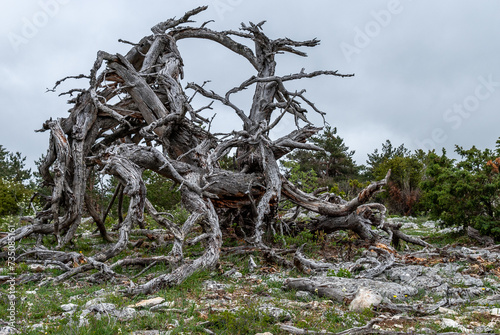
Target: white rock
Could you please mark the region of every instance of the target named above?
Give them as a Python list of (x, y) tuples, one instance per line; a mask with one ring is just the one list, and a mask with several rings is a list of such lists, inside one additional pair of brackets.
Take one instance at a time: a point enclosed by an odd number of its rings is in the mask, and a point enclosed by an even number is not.
[(105, 313), (109, 313), (114, 311), (115, 309), (116, 311), (116, 307), (114, 304), (110, 303), (100, 303), (95, 305), (89, 306), (88, 310), (92, 311), (90, 312)]
[(259, 309), (261, 312), (267, 315), (276, 320), (285, 321), (289, 321), (292, 317), (292, 316), (289, 312), (277, 307), (271, 306), (267, 305), (269, 306), (261, 306)]
[(404, 229), (418, 229), (419, 227), (416, 223), (410, 222), (406, 222), (405, 224), (404, 222), (401, 228)]
[(235, 279), (241, 278), (243, 277), (242, 273), (241, 273), (237, 271), (235, 272), (230, 276)]
[(37, 323), (39, 324), (35, 324), (30, 327), (35, 330), (37, 329), (41, 330), (45, 328), (44, 327), (43, 323)]
[(85, 304), (84, 309), (89, 309), (89, 307), (90, 307), (97, 304), (102, 303), (104, 302), (104, 298), (95, 298), (90, 300)]
[(89, 320), (84, 317), (80, 317), (78, 327), (84, 327), (89, 325)]
[(451, 319), (445, 318), (444, 318), (441, 320), (443, 328), (444, 327), (449, 327), (458, 329), (464, 332), (468, 329), (464, 327), (457, 322)]
[(68, 303), (70, 304), (65, 304), (60, 306), (63, 311), (66, 312), (72, 311), (76, 309), (78, 306), (76, 304)]
[(24, 293), (29, 294), (37, 294), (37, 291), (33, 290), (34, 291), (27, 291)]
[(494, 316), (498, 316), (496, 317), (500, 316), (500, 308), (494, 308), (490, 310), (490, 314)]
[(145, 308), (154, 306), (160, 304), (165, 301), (165, 299), (161, 297), (155, 297), (155, 298), (144, 300), (141, 301), (133, 305), (129, 305), (128, 307), (137, 308), (137, 307), (141, 307)]
[(295, 295), (297, 296), (295, 297), (301, 300), (311, 300), (312, 298), (312, 294), (306, 291), (297, 291)]
[(207, 290), (213, 290), (215, 291), (220, 290), (224, 290), (229, 286), (226, 284), (218, 283), (214, 281), (210, 280), (208, 280), (203, 282), (203, 287)]
[(15, 334), (19, 334), (19, 333), (15, 328), (7, 326), (5, 326), (0, 328), (0, 335), (6, 335)]
[(93, 294), (98, 297), (108, 294), (107, 293), (105, 289), (102, 289), (95, 291)]
[(459, 314), (455, 311), (447, 308), (441, 307), (439, 307), (438, 311), (441, 313), (446, 314), (452, 314), (454, 315)]
[(378, 306), (382, 301), (382, 296), (377, 293), (372, 291), (369, 289), (362, 287), (360, 287), (357, 292), (355, 297), (349, 306), (349, 310), (356, 311), (362, 311), (367, 308)]
[(38, 264), (31, 264), (28, 266), (30, 270), (38, 272), (43, 272), (45, 269), (46, 268), (42, 265)]
[(497, 325), (498, 321), (492, 321), (488, 323), (487, 326), (487, 327), (491, 328), (495, 328)]
[(257, 333), (254, 335), (273, 335), (273, 334), (269, 332), (264, 332), (266, 333)]
[(114, 313), (115, 316), (122, 321), (126, 321), (132, 319), (136, 316), (137, 312), (134, 308), (133, 308), (126, 307), (121, 310), (116, 310)]
[(430, 228), (436, 228), (436, 222), (434, 221), (425, 221), (427, 222), (423, 223), (423, 227)]

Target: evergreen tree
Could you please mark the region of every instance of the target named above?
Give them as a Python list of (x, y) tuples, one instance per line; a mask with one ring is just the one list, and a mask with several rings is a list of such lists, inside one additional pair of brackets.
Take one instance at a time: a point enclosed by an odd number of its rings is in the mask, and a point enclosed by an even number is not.
[(375, 171), (381, 163), (394, 157), (403, 157), (408, 156), (411, 154), (410, 150), (404, 147), (404, 144), (402, 144), (398, 147), (394, 147), (388, 138), (385, 143), (382, 143), (382, 147), (380, 151), (376, 148), (372, 154), (368, 154), (367, 167), (366, 172), (369, 179), (373, 179), (375, 177), (374, 173)]
[(444, 225), (453, 226), (472, 226), (484, 233), (500, 238), (500, 176), (498, 169), (500, 162), (499, 153), (488, 149), (480, 150), (474, 146), (470, 149), (466, 150), (456, 145), (456, 152), (461, 156), (461, 160), (457, 161), (448, 158), (444, 155), (430, 154), (429, 166), (426, 171), (426, 177), (422, 183), (425, 204), (429, 209), (431, 217), (435, 219), (441, 219)]
[(25, 208), (32, 193), (30, 189), (30, 183), (31, 173), (30, 169), (25, 169), (25, 157), (22, 157), (19, 152), (13, 153), (10, 152), (0, 144), (0, 215), (19, 214), (22, 208)]
[(343, 139), (337, 133), (337, 129), (327, 126), (321, 134), (311, 138), (311, 142), (325, 150), (323, 151), (312, 152), (307, 150), (297, 150), (287, 156), (288, 164), (286, 160), (283, 165), (286, 167), (291, 167), (290, 162), (295, 162), (297, 171), (308, 173), (312, 170), (316, 176), (321, 179), (323, 184), (327, 184), (346, 180), (357, 177), (360, 169), (355, 163), (353, 159), (354, 151), (349, 151), (349, 147), (345, 144)]
[(413, 214), (414, 208), (420, 199), (421, 191), (419, 187), (423, 174), (425, 155), (421, 150), (414, 154), (402, 144), (397, 147), (393, 146), (389, 139), (382, 146), (380, 153), (377, 148), (372, 154), (368, 154), (367, 165), (368, 163), (367, 173), (368, 179), (382, 179), (391, 169), (391, 176), (386, 188), (387, 192), (380, 196), (380, 200), (384, 202), (389, 209), (394, 213), (405, 215)]

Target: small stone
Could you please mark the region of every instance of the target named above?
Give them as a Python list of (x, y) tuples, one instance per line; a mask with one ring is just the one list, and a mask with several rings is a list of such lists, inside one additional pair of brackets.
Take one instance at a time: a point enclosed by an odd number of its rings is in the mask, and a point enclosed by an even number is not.
[(152, 306), (150, 309), (151, 312), (155, 312), (167, 310), (168, 309), (174, 307), (175, 303), (176, 302), (171, 301), (167, 301), (167, 302), (162, 303), (158, 305)]
[(283, 291), (281, 289), (277, 288), (270, 288), (266, 291), (270, 294), (279, 294)]
[(443, 318), (441, 321), (443, 327), (447, 327), (459, 329), (459, 330), (464, 331), (467, 329), (461, 325), (457, 322), (451, 319)]
[(218, 283), (214, 281), (210, 280), (208, 280), (203, 282), (203, 287), (207, 290), (214, 290), (212, 291), (224, 290), (226, 289), (228, 285), (226, 284)]
[(496, 317), (500, 316), (500, 308), (494, 308), (490, 310), (490, 314), (494, 316), (498, 316)]
[(155, 298), (144, 300), (141, 301), (133, 305), (129, 305), (128, 307), (138, 308), (139, 307), (145, 308), (154, 306), (162, 303), (165, 299), (161, 297), (155, 297)]
[(92, 293), (94, 294), (94, 295), (98, 297), (101, 296), (105, 295), (107, 293), (105, 289), (102, 289), (98, 290)]
[(30, 327), (34, 330), (40, 330), (44, 329), (44, 327), (43, 323), (37, 323), (39, 324), (34, 324)]
[(417, 224), (416, 223), (408, 222), (407, 223), (403, 223), (403, 227), (402, 225), (401, 229), (417, 229), (419, 228)]
[(103, 298), (95, 298), (90, 300), (85, 304), (84, 309), (89, 309), (89, 307), (97, 304), (105, 302)]
[(491, 328), (495, 328), (496, 327), (498, 322), (496, 321), (492, 321), (488, 323), (487, 326), (487, 327)]
[(154, 315), (153, 313), (148, 310), (141, 310), (137, 311), (137, 313), (138, 317), (150, 317)]
[(65, 312), (67, 312), (75, 310), (78, 306), (76, 304), (68, 303), (70, 304), (65, 304), (60, 306), (61, 309)]
[(237, 271), (235, 272), (231, 275), (231, 278), (238, 279), (243, 277), (242, 273), (241, 273)]
[(436, 222), (434, 221), (427, 221), (421, 225), (423, 225), (423, 227), (430, 228), (436, 228)]
[(357, 292), (355, 297), (349, 306), (349, 310), (354, 311), (362, 311), (367, 308), (371, 308), (379, 305), (383, 301), (383, 297), (377, 293), (372, 291), (369, 289), (362, 287), (360, 287)]
[(485, 326), (479, 326), (474, 328), (474, 333), (479, 333), (477, 334), (485, 333), (485, 334), (489, 333), (493, 333), (493, 329)]
[(29, 294), (37, 294), (37, 291), (33, 290), (34, 291), (27, 291), (24, 293)]
[(295, 295), (298, 300), (308, 301), (312, 299), (312, 295), (309, 292), (305, 291), (297, 291)]
[(457, 313), (456, 311), (446, 308), (443, 307), (439, 307), (438, 310), (440, 313), (447, 314), (451, 314), (456, 315)]
[(282, 321), (286, 321), (291, 320), (292, 316), (290, 313), (280, 308), (279, 308), (272, 306), (263, 306), (259, 308), (260, 311), (266, 314), (272, 318), (276, 320)]
[(273, 334), (269, 332), (264, 332), (266, 333), (257, 333), (254, 335), (273, 335)]
[(99, 304), (93, 305), (88, 308), (89, 311), (99, 313), (108, 313), (113, 312), (116, 308), (116, 306), (114, 304), (110, 303), (101, 303)]
[(116, 310), (114, 313), (115, 316), (121, 321), (126, 321), (132, 319), (136, 316), (137, 312), (134, 308), (126, 307), (121, 310)]
[(29, 269), (35, 272), (42, 272), (46, 269), (43, 265), (37, 264), (31, 264), (27, 267), (29, 267)]
[(15, 328), (7, 326), (5, 326), (0, 328), (0, 335), (18, 334), (20, 333), (15, 329)]

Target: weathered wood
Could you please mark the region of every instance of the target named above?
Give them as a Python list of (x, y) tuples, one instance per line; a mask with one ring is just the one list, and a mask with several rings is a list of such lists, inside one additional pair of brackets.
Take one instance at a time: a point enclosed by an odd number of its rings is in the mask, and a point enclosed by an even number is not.
[[(99, 51), (89, 74), (72, 77), (89, 79), (89, 88), (70, 90), (67, 94), (77, 93), (68, 117), (45, 122), (42, 131), (50, 131), (49, 151), (40, 168), (40, 174), (45, 184), (51, 188), (51, 195), (46, 206), (33, 217), (23, 219), (29, 224), (19, 228), (12, 234), (15, 241), (33, 234), (56, 234), (59, 249), (73, 239), (81, 221), (84, 202), (104, 239), (111, 241), (103, 224), (114, 201), (118, 197), (118, 232), (113, 245), (84, 260), (88, 263), (55, 278), (56, 283), (92, 269), (100, 270), (91, 280), (111, 279), (117, 276), (107, 262), (121, 252), (129, 243), (129, 236), (134, 225), (144, 228), (143, 215), (145, 209), (174, 239), (171, 254), (147, 262), (171, 262), (173, 270), (142, 285), (131, 288), (129, 294), (147, 294), (166, 286), (176, 285), (196, 271), (214, 266), (218, 262), (222, 240), (221, 225), (234, 220), (242, 225), (238, 228), (252, 246), (261, 250), (266, 260), (290, 267), (291, 263), (265, 244), (265, 232), (274, 230), (278, 204), (283, 197), (301, 207), (323, 215), (312, 223), (311, 230), (334, 231), (340, 229), (353, 229), (362, 239), (381, 240), (371, 229), (371, 225), (385, 230), (392, 236), (402, 236), (396, 227), (385, 224), (383, 205), (368, 204), (369, 199), (386, 185), (390, 173), (382, 180), (371, 184), (350, 201), (332, 202), (317, 195), (303, 193), (280, 173), (278, 160), (295, 149), (323, 150), (306, 141), (322, 128), (312, 126), (307, 117), (308, 110), (325, 116), (306, 96), (304, 91), (286, 89), (290, 81), (326, 75), (344, 78), (352, 75), (329, 70), (309, 72), (302, 71), (282, 76), (276, 74), (276, 53), (286, 53), (307, 56), (300, 48), (318, 46), (319, 40), (295, 41), (288, 38), (271, 39), (263, 31), (263, 23), (243, 25), (240, 31), (215, 31), (204, 27), (187, 26), (193, 16), (207, 9), (199, 6), (178, 19), (172, 19), (159, 23), (152, 28), (153, 34), (144, 37), (124, 55)], [(248, 61), (257, 73), (222, 95), (195, 83), (188, 84), (187, 89), (232, 108), (242, 121), (239, 128), (233, 125), (223, 135), (210, 132), (212, 119), (200, 113), (212, 105), (195, 110), (180, 81), (183, 77), (184, 65), (177, 42), (184, 39), (206, 39), (217, 43)], [(191, 213), (187, 221), (179, 225), (173, 223), (157, 211), (147, 199), (142, 173), (146, 168), (180, 185), (183, 206)], [(104, 213), (98, 213), (86, 189), (91, 170), (116, 177), (121, 182)], [(269, 138), (270, 131), (283, 121), (285, 114), (292, 114), (297, 127), (277, 140)], [(183, 250), (189, 243), (202, 243), (206, 248), (198, 259), (184, 259)], [(253, 97), (246, 108), (238, 107), (231, 98), (246, 89), (254, 89)], [(221, 169), (221, 160), (235, 150), (236, 154), (236, 170)], [(309, 261), (297, 250), (296, 261), (314, 268), (318, 265)], [(125, 219), (122, 210), (124, 194), (129, 197), (130, 202)], [(186, 241), (187, 236), (199, 227), (202, 232)], [(147, 264), (134, 259), (119, 264)], [(2, 237), (0, 247), (7, 244), (7, 237)]]
[(484, 246), (489, 247), (495, 245), (494, 240), (492, 237), (481, 235), (479, 231), (468, 225), (467, 230), (467, 236), (483, 244)]

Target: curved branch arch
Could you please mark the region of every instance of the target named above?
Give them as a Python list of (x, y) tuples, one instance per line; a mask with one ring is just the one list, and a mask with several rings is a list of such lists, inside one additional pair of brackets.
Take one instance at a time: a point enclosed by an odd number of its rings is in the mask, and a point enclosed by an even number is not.
[[(99, 51), (89, 76), (89, 88), (80, 91), (67, 118), (47, 121), (42, 130), (51, 133), (48, 153), (39, 170), (44, 182), (52, 188), (52, 194), (45, 208), (33, 217), (23, 218), (28, 223), (13, 234), (16, 240), (35, 234), (53, 234), (58, 238), (57, 250), (71, 241), (81, 221), (86, 189), (91, 171), (98, 169), (103, 173), (116, 176), (130, 200), (127, 216), (120, 224), (118, 240), (111, 247), (98, 253), (84, 268), (63, 275), (65, 279), (75, 273), (97, 268), (108, 276), (113, 274), (112, 267), (104, 264), (123, 250), (134, 226), (144, 227), (143, 216), (145, 208), (154, 219), (174, 236), (174, 249), (162, 260), (172, 260), (175, 270), (129, 290), (131, 294), (152, 292), (163, 286), (178, 284), (195, 271), (216, 265), (222, 243), (221, 224), (233, 217), (227, 214), (234, 210), (254, 227), (247, 242), (266, 250), (269, 255), (275, 254), (264, 242), (264, 231), (275, 220), (278, 201), (284, 197), (302, 207), (325, 216), (312, 229), (321, 227), (357, 229), (362, 237), (377, 237), (366, 232), (370, 224), (383, 226), (385, 210), (378, 205), (367, 204), (372, 195), (380, 191), (389, 177), (372, 184), (349, 202), (332, 203), (301, 191), (283, 177), (279, 170), (278, 159), (297, 148), (315, 150), (322, 150), (306, 141), (322, 128), (312, 126), (304, 113), (309, 109), (324, 115), (302, 92), (289, 92), (284, 85), (288, 81), (327, 75), (343, 78), (353, 76), (331, 71), (299, 72), (284, 76), (276, 75), (275, 55), (284, 52), (307, 56), (297, 48), (318, 46), (318, 39), (300, 42), (285, 38), (273, 40), (267, 37), (262, 30), (263, 23), (243, 25), (240, 32), (230, 31), (217, 32), (204, 27), (183, 26), (195, 15), (207, 9), (199, 6), (178, 19), (171, 19), (152, 27), (153, 34), (142, 38), (125, 56)], [(185, 64), (175, 42), (186, 38), (206, 39), (216, 42), (249, 61), (258, 73), (222, 95), (209, 91), (201, 85), (190, 83), (187, 88), (231, 107), (242, 121), (242, 128), (223, 135), (210, 133), (210, 121), (199, 115), (181, 85)], [(146, 168), (180, 185), (183, 205), (191, 212), (189, 219), (181, 225), (176, 225), (161, 216), (147, 199), (142, 173)], [(204, 240), (205, 252), (196, 260), (183, 259), (183, 250), (187, 236), (198, 225), (203, 231), (195, 240)], [(276, 140), (269, 138), (269, 131), (279, 123), (285, 113), (293, 114), (298, 128)], [(251, 107), (247, 112), (229, 101), (230, 96), (251, 86), (255, 86)], [(237, 149), (238, 171), (222, 170), (219, 162), (231, 149)], [(254, 49), (235, 41), (231, 36), (245, 38), (254, 43)], [(5, 246), (8, 238), (2, 238), (0, 245)], [(271, 122), (277, 109), (281, 113)], [(376, 209), (382, 217), (371, 215)], [(389, 231), (395, 227), (385, 225)]]

